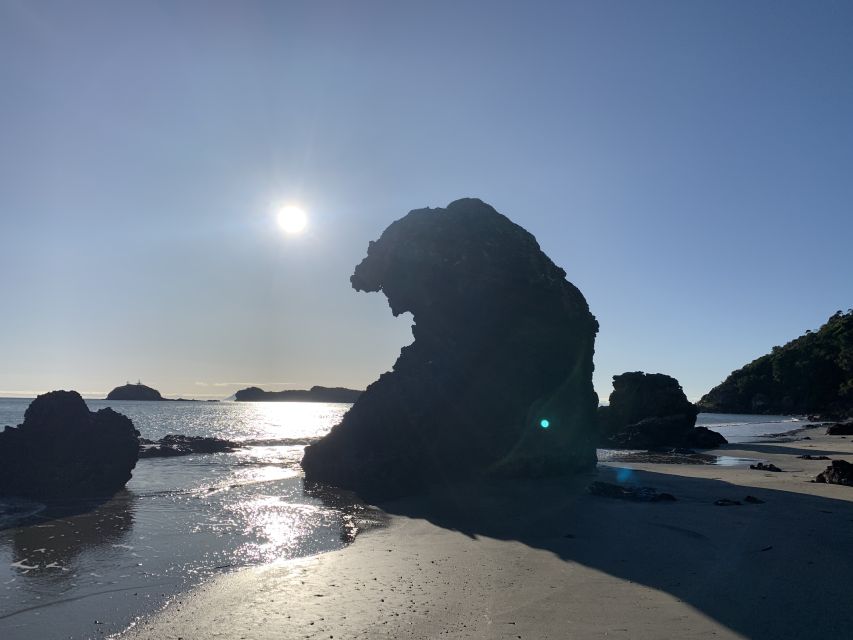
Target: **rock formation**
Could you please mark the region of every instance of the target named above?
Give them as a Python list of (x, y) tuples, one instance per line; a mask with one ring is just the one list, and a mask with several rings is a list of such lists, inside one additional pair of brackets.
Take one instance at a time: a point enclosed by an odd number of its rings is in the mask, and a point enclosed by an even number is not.
[(234, 451), (241, 447), (240, 443), (214, 437), (192, 436), (172, 434), (165, 436), (158, 441), (140, 440), (139, 458), (147, 458), (184, 456), (194, 454), (208, 454)]
[(565, 273), (541, 251), (532, 235), (478, 199), (453, 201), (446, 209), (417, 209), (387, 227), (378, 241), (369, 243), (367, 256), (356, 268), (350, 282), (357, 291), (383, 291), (394, 315), (412, 312), (414, 343), (403, 348), (393, 370), (369, 386), (345, 417), (325, 438), (306, 448), (302, 463), (307, 479), (350, 489), (373, 501), (416, 492), (431, 484), (495, 474), (525, 477), (564, 474), (592, 468), (595, 463), (595, 410), (598, 402), (592, 386), (594, 338), (599, 327), (580, 291), (565, 279)]
[(134, 384), (128, 384), (114, 388), (107, 396), (106, 400), (118, 400), (155, 401), (164, 400), (159, 391), (140, 383)]
[(287, 390), (275, 392), (269, 392), (256, 387), (250, 387), (236, 392), (235, 401), (291, 401), (314, 402), (347, 403), (354, 403), (363, 392), (358, 390), (336, 387), (331, 388), (319, 386), (314, 386), (309, 390)]
[(815, 481), (819, 483), (838, 484), (840, 485), (853, 486), (853, 464), (843, 460), (834, 460), (824, 471), (817, 476)]
[(848, 422), (841, 422), (833, 424), (828, 426), (826, 432), (827, 435), (853, 435), (853, 420)]
[(614, 390), (609, 397), (609, 405), (598, 409), (599, 422), (603, 441), (611, 445), (630, 448), (681, 447), (713, 448), (727, 442), (722, 436), (704, 427), (694, 428), (698, 411), (695, 405), (689, 402), (677, 380), (665, 374), (649, 374), (642, 372), (627, 372), (613, 377)]
[(708, 412), (774, 414), (823, 414), (827, 417), (853, 416), (853, 309), (843, 313), (839, 310), (816, 332), (808, 331), (803, 335), (759, 358), (730, 374), (723, 383), (714, 388), (699, 401), (700, 410)]
[(130, 419), (108, 408), (91, 413), (81, 396), (73, 391), (55, 391), (37, 397), (26, 410), (24, 422), (17, 427), (7, 427), (0, 435), (0, 494), (42, 499), (109, 497), (123, 487), (130, 478), (138, 456), (138, 433)]
[(700, 426), (694, 428), (688, 432), (685, 443), (685, 447), (704, 449), (712, 449), (717, 448), (724, 444), (728, 443), (725, 437), (718, 433), (704, 426)]

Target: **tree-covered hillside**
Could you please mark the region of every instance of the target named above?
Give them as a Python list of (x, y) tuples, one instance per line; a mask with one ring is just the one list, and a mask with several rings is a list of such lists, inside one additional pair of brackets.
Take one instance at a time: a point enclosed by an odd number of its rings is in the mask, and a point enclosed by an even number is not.
[(733, 413), (771, 413), (786, 414), (835, 413), (853, 415), (853, 309), (843, 313), (839, 310), (816, 332), (809, 331), (781, 347), (774, 347), (770, 353), (731, 373), (723, 383), (714, 388), (699, 401), (698, 405), (702, 411)]

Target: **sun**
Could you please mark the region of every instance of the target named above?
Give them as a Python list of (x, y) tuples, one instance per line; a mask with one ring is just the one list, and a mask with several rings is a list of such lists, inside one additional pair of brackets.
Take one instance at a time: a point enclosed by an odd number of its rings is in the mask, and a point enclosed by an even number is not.
[(307, 216), (304, 210), (299, 207), (292, 205), (288, 205), (280, 208), (277, 215), (277, 221), (280, 228), (287, 234), (297, 234), (302, 232), (307, 225)]

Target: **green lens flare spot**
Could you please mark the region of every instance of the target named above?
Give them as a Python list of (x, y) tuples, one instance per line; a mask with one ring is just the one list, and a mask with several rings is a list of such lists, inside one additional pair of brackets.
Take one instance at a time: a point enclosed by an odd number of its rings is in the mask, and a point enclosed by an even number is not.
[(541, 428), (546, 429), (548, 429), (550, 425), (550, 421), (547, 419), (542, 418), (539, 423)]

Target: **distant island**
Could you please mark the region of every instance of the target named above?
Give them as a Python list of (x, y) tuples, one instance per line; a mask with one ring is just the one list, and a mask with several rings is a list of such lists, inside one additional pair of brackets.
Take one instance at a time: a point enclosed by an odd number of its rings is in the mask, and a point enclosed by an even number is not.
[(296, 402), (300, 401), (313, 402), (354, 403), (363, 392), (359, 390), (337, 387), (331, 388), (319, 386), (314, 386), (307, 390), (265, 391), (257, 387), (250, 387), (236, 392), (235, 401), (265, 401)]
[(124, 385), (117, 387), (110, 391), (106, 398), (108, 400), (124, 400), (147, 401), (160, 401), (165, 400), (157, 390), (140, 383), (134, 384), (128, 383)]
[(818, 414), (828, 418), (853, 416), (853, 309), (845, 313), (838, 311), (816, 332), (810, 331), (746, 365), (730, 374), (724, 382), (714, 388), (701, 398), (698, 405), (701, 411), (727, 413), (790, 414)]
[[(115, 388), (107, 395), (106, 400), (152, 401), (196, 402), (200, 402), (202, 400), (193, 399), (179, 398), (175, 399), (162, 397), (159, 391), (139, 382), (135, 384), (128, 383)], [(216, 399), (203, 400), (206, 402), (220, 402)]]

